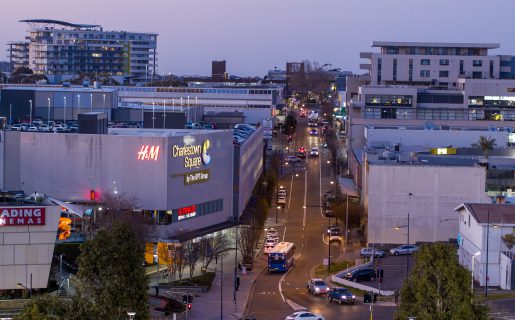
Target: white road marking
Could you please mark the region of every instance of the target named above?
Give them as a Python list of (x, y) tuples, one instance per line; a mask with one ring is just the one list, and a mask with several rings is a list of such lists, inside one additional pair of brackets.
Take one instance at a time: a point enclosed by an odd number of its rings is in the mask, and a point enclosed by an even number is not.
[(319, 198), (320, 210), (321, 216), (323, 213), (321, 200), (322, 198), (322, 176), (321, 171), (322, 166), (321, 165), (322, 161), (322, 157), (320, 156), (318, 160), (319, 162), (319, 177), (320, 181), (319, 186)]
[(307, 308), (300, 305), (288, 299), (285, 302), (295, 311), (303, 310), (307, 310)]
[(294, 268), (294, 264), (280, 279), (278, 286), (278, 289), (280, 293), (281, 297), (284, 303), (285, 301), (285, 300), (284, 296), (282, 292), (282, 283), (284, 280), (284, 279), (289, 272)]
[(287, 209), (289, 210), (291, 201), (291, 197), (293, 196), (291, 196), (293, 192), (293, 177), (294, 175), (292, 174), (290, 189), (288, 201), (288, 205)]
[(303, 214), (303, 232), (304, 232), (306, 220), (306, 207), (307, 189), (307, 172), (305, 172), (305, 188), (304, 197)]
[(287, 226), (284, 226), (283, 237), (282, 243), (283, 242), (285, 241), (286, 227)]

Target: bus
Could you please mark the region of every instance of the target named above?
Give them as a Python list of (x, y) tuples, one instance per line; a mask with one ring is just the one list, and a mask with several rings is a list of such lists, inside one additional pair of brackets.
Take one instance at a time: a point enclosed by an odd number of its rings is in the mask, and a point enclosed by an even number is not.
[(295, 247), (293, 243), (289, 242), (280, 242), (271, 250), (268, 256), (268, 270), (271, 271), (285, 272), (289, 270), (293, 266), (294, 262), (294, 255)]

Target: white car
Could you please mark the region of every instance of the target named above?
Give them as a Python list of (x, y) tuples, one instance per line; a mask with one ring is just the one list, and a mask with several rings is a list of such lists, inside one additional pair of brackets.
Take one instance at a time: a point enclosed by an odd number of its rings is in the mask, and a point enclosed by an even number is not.
[(311, 148), (310, 152), (310, 156), (317, 157), (319, 156), (319, 149), (316, 147), (312, 147), (314, 148)]
[(288, 156), (285, 158), (285, 162), (296, 163), (296, 162), (300, 162), (301, 160), (301, 159), (295, 156)]
[(287, 194), (286, 190), (284, 189), (279, 189), (278, 192), (278, 196), (286, 196)]
[(306, 311), (298, 311), (286, 317), (285, 320), (325, 320), (325, 318), (323, 316)]
[(268, 228), (270, 229), (266, 229), (266, 233), (267, 237), (268, 235), (275, 236), (273, 235), (278, 236), (278, 231), (274, 228)]
[(39, 130), (38, 129), (36, 126), (29, 126), (27, 129), (27, 131), (31, 132), (35, 132)]
[(286, 204), (287, 200), (286, 202), (286, 196), (281, 196), (280, 194), (277, 198), (277, 204)]
[(21, 126), (22, 128), (21, 124), (16, 124), (12, 125), (10, 129), (14, 131), (21, 131)]
[(44, 124), (43, 124), (39, 126), (37, 130), (37, 131), (42, 132), (46, 132), (50, 131), (50, 127), (48, 125)]
[(273, 240), (277, 242), (279, 241), (279, 237), (278, 234), (267, 234), (266, 237), (267, 242), (269, 240)]
[(265, 242), (264, 247), (265, 247), (264, 251), (266, 255), (267, 254), (273, 251), (273, 249), (277, 243), (277, 240), (269, 239), (268, 238)]

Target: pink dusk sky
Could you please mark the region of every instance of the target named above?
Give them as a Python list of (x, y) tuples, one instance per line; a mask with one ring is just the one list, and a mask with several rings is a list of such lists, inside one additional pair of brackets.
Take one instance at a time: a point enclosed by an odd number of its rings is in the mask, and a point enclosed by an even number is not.
[[(284, 70), (286, 61), (295, 61), (307, 59), (317, 61), (321, 64), (329, 63), (344, 70), (359, 72), (359, 63), (365, 62), (358, 57), (360, 51), (373, 51), (370, 45), (373, 40), (394, 41), (481, 42), (498, 43), (502, 46), (491, 54), (515, 54), (515, 35), (513, 16), (515, 0), (433, 0), (429, 1), (409, 0), (169, 0), (89, 0), (85, 1), (71, 0), (4, 0), (0, 5), (0, 44), (6, 49), (6, 42), (23, 39), (27, 26), (18, 20), (41, 18), (88, 24), (100, 24), (107, 30), (120, 30), (158, 33), (159, 71), (181, 75), (210, 75), (211, 60), (226, 59), (228, 73), (238, 75), (263, 75), (275, 66)], [(8, 59), (3, 48), (0, 52), (0, 60)]]

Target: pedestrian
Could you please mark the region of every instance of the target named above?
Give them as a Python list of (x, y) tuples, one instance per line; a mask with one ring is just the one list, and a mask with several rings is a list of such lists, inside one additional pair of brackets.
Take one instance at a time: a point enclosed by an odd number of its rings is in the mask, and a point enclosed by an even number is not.
[(218, 254), (216, 254), (215, 257), (215, 262), (217, 265), (218, 261)]
[(239, 262), (238, 265), (238, 271), (240, 271), (241, 273), (242, 269), (241, 265)]
[(399, 296), (399, 292), (400, 291), (396, 290), (394, 292), (395, 303), (398, 304)]
[(155, 287), (156, 297), (157, 299), (159, 296), (159, 286), (156, 285)]

